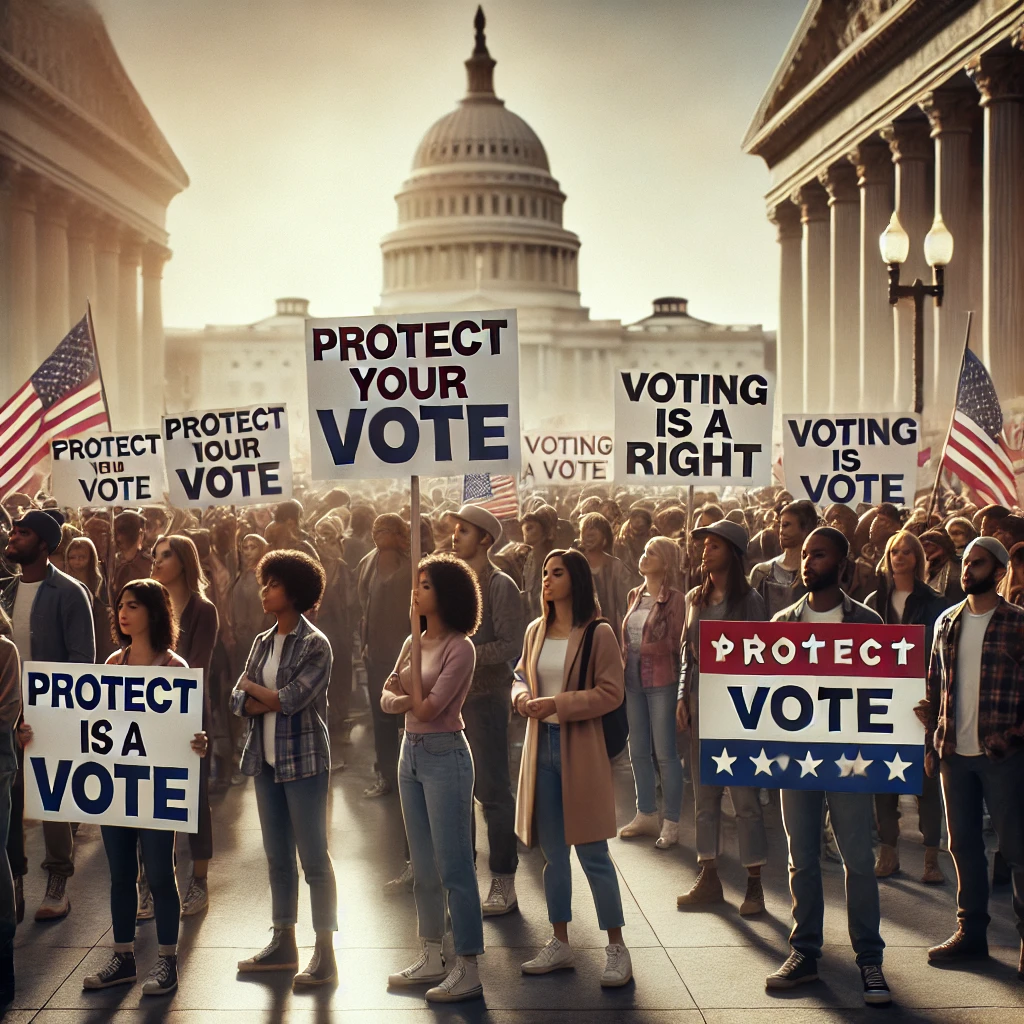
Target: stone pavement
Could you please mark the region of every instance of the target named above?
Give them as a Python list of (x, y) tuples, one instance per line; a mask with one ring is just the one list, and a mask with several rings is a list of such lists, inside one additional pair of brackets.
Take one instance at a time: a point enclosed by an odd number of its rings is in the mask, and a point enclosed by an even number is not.
[[(427, 1020), (583, 1024), (625, 1022), (640, 1024), (808, 1024), (878, 1020), (956, 1024), (1021, 1024), (1024, 1020), (1024, 983), (1016, 979), (1017, 942), (1006, 888), (992, 899), (991, 962), (965, 971), (928, 967), (924, 949), (949, 935), (955, 926), (953, 885), (931, 888), (917, 882), (923, 859), (911, 801), (905, 801), (905, 837), (900, 845), (904, 873), (881, 883), (885, 969), (897, 1005), (888, 1009), (865, 1008), (846, 929), (842, 869), (826, 862), (825, 952), (820, 967), (822, 981), (782, 996), (766, 994), (763, 977), (785, 959), (790, 919), (784, 838), (776, 802), (768, 810), (771, 860), (763, 872), (768, 911), (759, 919), (741, 919), (736, 909), (743, 896), (745, 873), (735, 860), (736, 830), (728, 821), (721, 867), (728, 904), (707, 912), (678, 912), (674, 899), (695, 877), (692, 802), (684, 812), (680, 847), (662, 853), (649, 840), (611, 841), (612, 853), (620, 873), (635, 983), (614, 992), (599, 988), (604, 944), (585, 879), (574, 859), (576, 970), (538, 978), (523, 977), (518, 967), (549, 937), (541, 880), (542, 861), (537, 850), (524, 855), (517, 880), (520, 912), (485, 922), (487, 952), (480, 962), (486, 1000), (429, 1010), (418, 992), (388, 993), (387, 973), (407, 965), (418, 951), (412, 895), (386, 899), (380, 886), (402, 869), (403, 839), (397, 795), (370, 802), (360, 796), (371, 775), (372, 746), (361, 725), (343, 750), (350, 767), (332, 777), (331, 850), (338, 878), (340, 918), (336, 943), (341, 979), (336, 989), (295, 996), (289, 979), (263, 975), (236, 977), (235, 962), (264, 946), (269, 934), (269, 889), (252, 784), (237, 787), (214, 803), (216, 855), (210, 870), (211, 907), (204, 915), (183, 923), (180, 944), (180, 988), (170, 999), (142, 998), (140, 985), (93, 993), (82, 992), (81, 979), (105, 960), (109, 948), (108, 870), (97, 827), (84, 826), (78, 831), (77, 872), (69, 888), (74, 909), (65, 921), (44, 925), (30, 919), (43, 893), (41, 830), (29, 828), (30, 870), (25, 886), (28, 910), (16, 942), (17, 999), (5, 1021), (68, 1024), (181, 1022), (418, 1022)], [(633, 816), (632, 779), (627, 762), (617, 766), (620, 825)], [(146, 972), (157, 952), (153, 921), (140, 925), (137, 945), (140, 973)], [(303, 965), (313, 943), (307, 888), (302, 884), (298, 934)], [(490, 880), (483, 854), (479, 881), (485, 894)], [(952, 861), (943, 853), (942, 868), (952, 878)]]

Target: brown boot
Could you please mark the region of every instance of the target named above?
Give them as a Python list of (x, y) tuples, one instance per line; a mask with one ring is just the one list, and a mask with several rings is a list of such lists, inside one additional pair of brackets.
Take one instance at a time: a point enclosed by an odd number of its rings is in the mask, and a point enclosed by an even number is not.
[(677, 897), (677, 907), (718, 903), (724, 901), (724, 895), (720, 879), (716, 869), (709, 869), (706, 865), (702, 865), (700, 873), (691, 889), (687, 892)]
[(932, 885), (944, 884), (946, 879), (939, 865), (938, 858), (938, 847), (927, 847), (925, 851), (924, 871), (921, 880), (922, 883)]
[(874, 870), (875, 876), (879, 878), (886, 878), (898, 872), (900, 868), (897, 847), (885, 844), (880, 844)]
[(764, 894), (760, 875), (748, 875), (745, 898), (739, 909), (739, 913), (743, 916), (751, 916), (763, 912), (765, 908)]

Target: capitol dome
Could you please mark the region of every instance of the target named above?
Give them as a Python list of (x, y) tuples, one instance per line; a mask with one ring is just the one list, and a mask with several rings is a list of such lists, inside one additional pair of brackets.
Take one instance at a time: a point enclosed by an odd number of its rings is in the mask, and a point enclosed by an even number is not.
[(431, 125), (415, 151), (411, 174), (397, 194), (398, 227), (381, 241), (384, 283), (378, 312), (507, 307), (579, 309), (577, 266), (580, 239), (561, 225), (565, 196), (552, 176), (543, 144), (525, 120), (508, 110), (493, 90), (494, 61), (486, 48), (484, 12), (478, 8), (475, 19), (475, 48), (467, 62), (468, 91), (456, 109)]

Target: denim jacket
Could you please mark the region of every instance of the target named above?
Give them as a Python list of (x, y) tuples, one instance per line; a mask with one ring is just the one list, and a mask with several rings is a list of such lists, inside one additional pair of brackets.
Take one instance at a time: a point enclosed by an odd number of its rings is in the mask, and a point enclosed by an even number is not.
[[(92, 609), (92, 597), (83, 585), (51, 563), (33, 602), (30, 618), (31, 656), (22, 660), (93, 664), (96, 660), (96, 645)], [(0, 605), (8, 616), (12, 616), (21, 576), (14, 576), (0, 585)]]
[[(330, 768), (330, 751), (327, 724), (327, 690), (330, 680), (333, 657), (331, 646), (326, 636), (302, 616), (294, 630), (285, 636), (276, 682), (281, 708), (276, 720), (274, 777), (276, 782), (288, 782), (316, 775)], [(249, 718), (249, 727), (241, 762), (241, 772), (254, 776), (261, 772), (264, 761), (262, 715), (250, 716), (244, 711), (248, 694), (236, 685), (231, 694), (231, 710), (236, 716)], [(262, 685), (263, 668), (270, 654), (277, 625), (256, 636), (242, 677)]]

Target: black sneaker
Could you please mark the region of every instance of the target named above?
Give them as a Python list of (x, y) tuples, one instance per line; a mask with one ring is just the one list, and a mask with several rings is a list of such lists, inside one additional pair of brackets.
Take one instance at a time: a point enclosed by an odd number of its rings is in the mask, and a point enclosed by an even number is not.
[(142, 987), (142, 993), (146, 996), (152, 996), (169, 994), (176, 989), (178, 984), (176, 955), (158, 956), (158, 958)]
[(236, 971), (243, 973), (291, 970), (293, 972), (298, 971), (298, 953), (293, 928), (285, 929), (274, 929), (273, 939), (263, 950), (252, 957), (238, 962)]
[(818, 980), (816, 960), (794, 950), (778, 970), (767, 976), (765, 984), (767, 989), (789, 989), (808, 982)]
[(866, 1004), (873, 1005), (888, 1005), (891, 1001), (891, 996), (880, 965), (867, 965), (860, 968), (863, 985), (863, 997)]
[(315, 947), (311, 960), (305, 970), (294, 977), (293, 982), (294, 987), (310, 987), (329, 984), (335, 981), (337, 976), (337, 969), (333, 946), (322, 946), (318, 943)]
[(928, 950), (928, 961), (933, 962), (961, 962), (985, 959), (989, 956), (986, 936), (972, 937), (959, 928), (954, 934), (944, 942)]
[(83, 980), (83, 990), (97, 990), (135, 982), (137, 977), (136, 964), (134, 953), (127, 953), (115, 951), (106, 965), (96, 973), (86, 976)]

